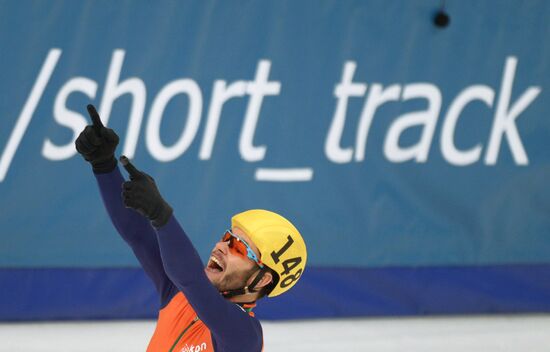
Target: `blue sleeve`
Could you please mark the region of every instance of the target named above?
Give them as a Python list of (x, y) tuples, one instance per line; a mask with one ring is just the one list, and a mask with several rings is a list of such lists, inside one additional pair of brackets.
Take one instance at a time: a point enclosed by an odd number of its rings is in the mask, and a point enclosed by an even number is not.
[(161, 297), (161, 307), (164, 307), (177, 292), (177, 288), (171, 282), (165, 272), (163, 266), (156, 234), (149, 221), (144, 217), (132, 209), (125, 208), (121, 197), (123, 178), (118, 167), (111, 172), (103, 174), (95, 174), (103, 201), (112, 222), (118, 232), (124, 240), (131, 248), (146, 273), (152, 280), (156, 289)]
[(261, 326), (257, 319), (252, 317), (238, 306), (222, 297), (206, 276), (203, 264), (191, 242), (173, 215), (166, 225), (157, 230), (158, 241), (165, 271), (170, 279), (184, 294), (198, 316), (210, 330), (219, 348), (224, 351), (261, 351), (263, 345)]

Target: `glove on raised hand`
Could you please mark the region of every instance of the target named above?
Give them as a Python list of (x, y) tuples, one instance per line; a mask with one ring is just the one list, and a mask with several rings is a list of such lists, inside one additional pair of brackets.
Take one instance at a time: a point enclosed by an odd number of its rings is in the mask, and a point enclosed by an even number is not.
[(111, 129), (107, 128), (103, 125), (97, 112), (94, 106), (90, 104), (87, 109), (93, 124), (86, 126), (75, 141), (75, 145), (77, 150), (92, 166), (94, 173), (109, 173), (116, 167), (117, 161), (114, 156), (115, 150), (119, 142), (119, 136)]
[(126, 207), (134, 209), (150, 220), (152, 224), (155, 228), (159, 228), (165, 225), (171, 217), (173, 210), (169, 204), (162, 198), (153, 178), (147, 174), (136, 169), (125, 156), (121, 156), (120, 161), (129, 174), (130, 180), (123, 183), (122, 188), (123, 188), (122, 195), (123, 201)]

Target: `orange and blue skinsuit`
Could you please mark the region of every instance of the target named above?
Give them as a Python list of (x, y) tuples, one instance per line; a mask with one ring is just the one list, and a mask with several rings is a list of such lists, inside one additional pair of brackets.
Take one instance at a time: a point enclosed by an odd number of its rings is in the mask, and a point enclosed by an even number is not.
[(147, 349), (148, 352), (169, 352), (228, 351), (248, 352), (261, 351), (263, 343), (261, 326), (259, 322), (248, 309), (226, 300), (210, 282), (204, 272), (204, 268), (199, 256), (189, 239), (173, 215), (166, 225), (157, 229), (151, 226), (150, 222), (134, 210), (125, 208), (121, 198), (121, 186), (124, 180), (117, 166), (112, 172), (104, 174), (95, 174), (104, 204), (115, 227), (122, 237), (130, 246), (147, 275), (151, 278), (161, 298), (157, 326)]

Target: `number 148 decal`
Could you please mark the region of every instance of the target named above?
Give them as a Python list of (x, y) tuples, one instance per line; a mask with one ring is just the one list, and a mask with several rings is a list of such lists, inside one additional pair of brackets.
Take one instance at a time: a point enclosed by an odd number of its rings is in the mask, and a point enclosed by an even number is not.
[[(301, 269), (297, 270), (293, 275), (289, 275), (291, 270), (292, 270), (302, 262), (302, 257), (293, 257), (295, 258), (290, 258), (282, 262), (284, 270), (281, 274), (286, 277), (281, 281), (281, 287), (284, 288), (290, 285), (297, 280), (298, 280), (303, 270)], [(276, 265), (280, 262), (280, 258), (290, 247), (294, 242), (293, 238), (288, 234), (287, 241), (283, 247), (277, 252), (274, 251), (270, 254)]]

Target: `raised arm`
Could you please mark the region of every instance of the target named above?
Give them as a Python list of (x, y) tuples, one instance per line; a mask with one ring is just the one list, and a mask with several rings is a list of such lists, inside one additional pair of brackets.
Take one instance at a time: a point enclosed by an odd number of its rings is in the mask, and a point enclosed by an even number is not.
[(118, 137), (114, 131), (105, 127), (102, 123), (97, 112), (93, 106), (89, 104), (88, 111), (92, 121), (92, 125), (87, 126), (78, 137), (75, 143), (77, 151), (90, 163), (99, 186), (102, 199), (111, 220), (120, 235), (130, 246), (144, 270), (152, 280), (161, 297), (161, 306), (164, 306), (177, 291), (165, 273), (160, 255), (156, 234), (149, 222), (132, 209), (126, 208), (122, 202), (121, 193), (124, 180), (118, 168), (114, 153), (119, 141)]
[(156, 230), (161, 255), (165, 271), (170, 279), (185, 296), (201, 320), (206, 324), (215, 338), (218, 345), (223, 351), (260, 351), (262, 346), (262, 334), (259, 322), (235, 304), (225, 299), (209, 281), (204, 271), (204, 267), (196, 251), (188, 237), (172, 214), (172, 208), (162, 199), (153, 179), (148, 175), (138, 170), (126, 159), (122, 156), (121, 161), (130, 174), (132, 182), (124, 186), (124, 198), (125, 204), (137, 210), (150, 220)]
[(177, 291), (165, 272), (162, 261), (156, 235), (149, 221), (132, 209), (126, 208), (123, 204), (121, 196), (122, 186), (124, 180), (117, 166), (111, 173), (95, 174), (103, 201), (104, 205), (113, 224), (118, 232), (124, 240), (131, 248), (147, 275), (151, 278), (157, 291), (161, 297), (161, 308), (167, 304)]

